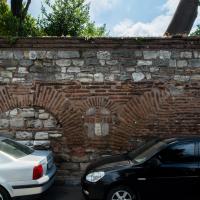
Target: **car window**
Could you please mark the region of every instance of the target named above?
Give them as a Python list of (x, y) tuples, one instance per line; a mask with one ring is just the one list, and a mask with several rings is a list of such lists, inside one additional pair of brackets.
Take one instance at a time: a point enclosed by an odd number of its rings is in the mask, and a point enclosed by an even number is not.
[(134, 159), (133, 162), (137, 164), (140, 164), (145, 162), (153, 156), (162, 149), (166, 147), (166, 143), (165, 143), (161, 141), (162, 142), (158, 142), (154, 144), (153, 144), (139, 153)]
[(20, 158), (30, 154), (34, 152), (34, 150), (26, 146), (9, 139), (5, 139), (0, 141), (0, 151), (1, 151), (15, 158)]
[(175, 144), (169, 147), (162, 151), (159, 155), (160, 158), (163, 163), (182, 163), (184, 164), (191, 163), (195, 161), (195, 144), (192, 142), (186, 142), (188, 143)]

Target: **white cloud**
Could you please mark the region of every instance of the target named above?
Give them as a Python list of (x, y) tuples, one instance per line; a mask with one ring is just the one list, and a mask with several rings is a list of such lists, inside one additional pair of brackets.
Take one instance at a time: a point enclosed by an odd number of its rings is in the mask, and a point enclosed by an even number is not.
[(172, 18), (175, 11), (180, 0), (167, 0), (167, 1), (161, 8), (162, 15), (158, 16), (151, 21), (146, 23), (142, 22), (137, 22), (135, 23), (129, 19), (126, 19), (121, 22), (114, 27), (112, 32), (114, 36), (121, 36), (125, 37), (132, 36), (163, 36), (163, 35), (167, 28)]
[[(198, 15), (198, 16), (191, 31), (192, 34), (197, 28), (197, 24), (198, 26), (200, 23), (200, 15)], [(198, 13), (200, 13), (200, 8), (198, 8)]]
[(117, 5), (118, 2), (119, 4), (119, 0), (86, 0), (86, 3), (90, 3), (90, 14), (93, 19), (103, 11), (111, 10), (115, 5)]

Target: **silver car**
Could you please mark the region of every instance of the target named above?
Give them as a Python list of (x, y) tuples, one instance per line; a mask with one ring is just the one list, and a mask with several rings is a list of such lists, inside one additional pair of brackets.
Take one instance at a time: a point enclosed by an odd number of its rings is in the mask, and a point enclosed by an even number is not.
[(53, 161), (53, 157), (51, 151), (40, 151), (34, 150), (26, 146), (7, 138), (0, 137), (0, 200), (8, 200), (14, 197), (26, 196), (39, 194), (43, 192), (49, 188), (53, 184), (55, 177), (56, 167)]

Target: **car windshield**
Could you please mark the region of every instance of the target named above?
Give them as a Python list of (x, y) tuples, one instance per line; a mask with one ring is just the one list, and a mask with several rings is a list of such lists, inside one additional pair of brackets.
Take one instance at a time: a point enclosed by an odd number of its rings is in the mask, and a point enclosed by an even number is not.
[(0, 140), (0, 151), (1, 151), (15, 158), (20, 158), (28, 155), (34, 152), (34, 150), (26, 146), (9, 139), (2, 139), (4, 140)]
[(159, 151), (167, 146), (167, 144), (165, 142), (156, 140), (153, 140), (148, 142), (144, 145), (143, 145), (134, 151), (129, 153), (129, 157), (132, 159), (133, 163), (137, 164), (141, 164), (148, 160)]

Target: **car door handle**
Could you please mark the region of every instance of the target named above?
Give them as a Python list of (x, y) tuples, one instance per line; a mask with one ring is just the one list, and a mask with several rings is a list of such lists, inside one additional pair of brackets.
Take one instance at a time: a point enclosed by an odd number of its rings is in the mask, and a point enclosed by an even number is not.
[(148, 179), (146, 178), (137, 178), (138, 181), (146, 181)]

